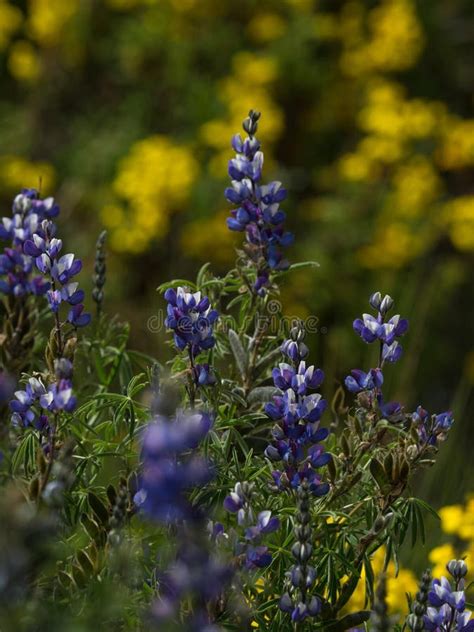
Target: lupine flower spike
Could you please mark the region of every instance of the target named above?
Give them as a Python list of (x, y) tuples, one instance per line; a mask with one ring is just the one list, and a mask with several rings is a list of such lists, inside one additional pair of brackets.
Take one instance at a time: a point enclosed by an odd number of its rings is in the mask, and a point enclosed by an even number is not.
[(299, 487), (297, 493), (298, 500), (296, 520), (294, 530), (296, 540), (291, 550), (295, 563), (287, 574), (290, 588), (280, 599), (280, 609), (291, 614), (291, 619), (295, 624), (309, 617), (315, 617), (321, 612), (321, 600), (316, 596), (310, 593), (316, 579), (316, 569), (309, 564), (313, 551), (311, 521), (309, 509), (309, 493), (307, 481), (303, 481)]
[(265, 450), (265, 454), (271, 461), (283, 463), (283, 469), (272, 472), (276, 490), (298, 488), (305, 479), (308, 483), (308, 490), (319, 497), (329, 492), (329, 485), (321, 480), (317, 470), (328, 463), (332, 457), (326, 453), (321, 443), (328, 435), (328, 430), (320, 427), (320, 418), (326, 407), (326, 401), (317, 393), (308, 392), (319, 388), (324, 378), (324, 374), (321, 370), (306, 364), (308, 349), (303, 340), (305, 333), (301, 326), (292, 327), (289, 339), (282, 344), (281, 351), (289, 362), (283, 362), (272, 371), (275, 387), (281, 391), (265, 407), (266, 414), (276, 423), (272, 431), (273, 441)]
[(472, 632), (474, 628), (474, 622), (471, 611), (466, 610), (466, 598), (464, 590), (466, 576), (468, 571), (466, 563), (462, 560), (451, 560), (447, 565), (447, 569), (452, 578), (451, 582), (444, 576), (439, 579), (434, 579), (431, 585), (431, 589), (428, 595), (428, 605), (424, 619), (424, 629), (430, 632)]
[(207, 364), (196, 364), (195, 359), (201, 352), (210, 350), (215, 344), (215, 339), (213, 333), (213, 328), (218, 318), (218, 312), (212, 308), (208, 297), (202, 296), (200, 292), (193, 293), (179, 286), (176, 290), (171, 288), (165, 291), (164, 297), (168, 303), (167, 310), (166, 326), (174, 332), (174, 339), (175, 345), (180, 351), (187, 350), (190, 359), (193, 382), (197, 386), (213, 386), (216, 381), (212, 368)]
[(100, 233), (96, 243), (96, 250), (94, 270), (93, 283), (92, 297), (96, 304), (97, 309), (98, 316), (101, 312), (104, 299), (104, 288), (106, 280), (106, 261), (105, 244), (107, 233), (105, 230)]
[(411, 607), (411, 612), (407, 617), (406, 622), (408, 629), (414, 632), (422, 632), (425, 628), (424, 619), (426, 615), (428, 604), (428, 597), (432, 579), (431, 576), (431, 571), (428, 569), (423, 573), (419, 588)]
[(285, 230), (284, 223), (287, 215), (280, 208), (280, 204), (286, 197), (286, 191), (277, 180), (266, 185), (260, 184), (264, 157), (256, 135), (260, 113), (252, 110), (243, 123), (243, 129), (249, 136), (243, 140), (239, 134), (232, 138), (232, 147), (236, 153), (235, 158), (229, 161), (228, 173), (232, 180), (231, 186), (225, 190), (226, 199), (236, 206), (226, 223), (231, 231), (245, 231), (246, 239), (244, 249), (255, 271), (253, 290), (259, 295), (264, 295), (271, 282), (271, 272), (287, 269), (289, 264), (283, 256), (283, 249), (293, 243), (293, 235)]

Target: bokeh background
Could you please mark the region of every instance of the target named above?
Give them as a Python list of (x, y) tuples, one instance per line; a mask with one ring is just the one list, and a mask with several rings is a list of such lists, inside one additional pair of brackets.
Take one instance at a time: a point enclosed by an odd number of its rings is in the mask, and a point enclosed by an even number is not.
[(377, 288), (397, 298), (397, 310), (412, 321), (403, 361), (386, 371), (388, 391), (412, 408), (421, 403), (434, 413), (452, 407), (458, 420), (435, 468), (419, 481), (420, 492), (437, 507), (452, 505), (443, 537), (431, 521), (432, 540), (446, 544), (462, 525), (474, 523), (474, 505), (459, 506), (474, 488), (472, 403), (474, 372), (472, 280), (474, 241), (474, 128), (473, 97), (474, 3), (470, 0), (53, 0), (0, 1), (0, 201), (7, 214), (12, 196), (24, 186), (40, 186), (44, 194), (54, 194), (62, 206), (61, 230), (70, 248), (86, 260), (86, 271), (92, 272), (95, 240), (102, 227), (109, 231), (107, 307), (132, 322), (132, 344), (153, 354), (162, 354), (162, 337), (147, 330), (147, 321), (161, 306), (156, 285), (173, 277), (193, 278), (199, 265), (209, 260), (218, 275), (230, 265), (240, 236), (229, 232), (224, 221), (229, 209), (223, 196), (231, 139), (250, 107), (262, 111), (260, 137), (264, 146), (267, 178), (282, 180), (291, 192), (286, 207), (296, 241), (289, 254), (291, 261), (309, 259), (319, 261), (321, 268), (295, 271), (283, 281), (282, 296), (287, 316), (318, 315), (322, 329), (312, 342), (316, 361), (327, 370), (327, 396), (331, 396), (350, 368), (371, 366), (370, 350), (352, 333), (351, 321), (367, 308), (367, 296)]

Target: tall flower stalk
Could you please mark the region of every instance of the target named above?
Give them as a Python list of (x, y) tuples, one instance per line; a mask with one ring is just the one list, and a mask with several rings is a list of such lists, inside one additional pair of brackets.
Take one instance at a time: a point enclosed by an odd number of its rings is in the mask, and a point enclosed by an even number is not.
[(232, 147), (236, 153), (236, 157), (229, 161), (228, 170), (232, 185), (225, 190), (226, 199), (237, 207), (231, 211), (231, 217), (227, 219), (228, 228), (233, 231), (245, 232), (246, 241), (243, 247), (253, 276), (253, 284), (245, 277), (251, 288), (257, 295), (264, 296), (271, 283), (271, 272), (287, 269), (289, 265), (283, 254), (283, 249), (293, 243), (293, 235), (284, 228), (286, 213), (280, 209), (280, 204), (286, 197), (286, 191), (278, 180), (265, 185), (261, 183), (262, 171), (264, 158), (260, 143), (256, 137), (260, 115), (257, 111), (251, 110), (243, 123), (243, 129), (249, 135), (243, 140), (239, 133), (232, 138)]

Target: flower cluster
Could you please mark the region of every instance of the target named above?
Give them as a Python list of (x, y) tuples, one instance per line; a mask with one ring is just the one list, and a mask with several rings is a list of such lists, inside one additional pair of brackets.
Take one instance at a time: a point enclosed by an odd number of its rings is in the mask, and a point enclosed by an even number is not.
[(161, 522), (168, 523), (193, 517), (194, 508), (187, 497), (187, 491), (191, 488), (209, 481), (212, 476), (211, 469), (207, 461), (192, 452), (207, 434), (213, 424), (211, 416), (204, 413), (196, 412), (190, 414), (178, 413), (175, 419), (171, 420), (163, 416), (157, 416), (156, 420), (145, 428), (142, 443), (142, 459), (143, 463), (140, 489), (135, 495), (135, 504), (151, 518)]
[[(75, 327), (86, 326), (90, 321), (90, 315), (83, 313), (84, 292), (78, 289), (78, 283), (70, 280), (82, 269), (82, 263), (71, 254), (59, 256), (63, 242), (55, 237), (56, 227), (51, 220), (59, 214), (59, 207), (52, 197), (41, 200), (36, 189), (25, 189), (13, 199), (13, 218), (3, 218), (0, 228), (0, 238), (11, 239), (12, 246), (5, 249), (0, 258), (0, 273), (7, 277), (0, 282), (0, 292), (17, 296), (29, 294), (40, 295), (46, 294), (52, 311), (57, 314), (61, 302), (66, 301), (71, 307), (67, 319)], [(35, 266), (41, 274), (35, 276), (31, 275)]]
[(444, 412), (436, 415), (431, 415), (423, 408), (419, 405), (417, 409), (411, 416), (418, 433), (421, 443), (429, 445), (436, 446), (439, 441), (443, 441), (451, 428), (454, 422), (451, 411)]
[(356, 319), (353, 324), (354, 329), (367, 344), (378, 340), (380, 344), (379, 364), (377, 368), (373, 368), (366, 372), (359, 369), (351, 370), (350, 375), (345, 378), (345, 385), (349, 392), (360, 395), (359, 402), (369, 409), (377, 409), (383, 417), (395, 423), (403, 419), (403, 410), (399, 402), (385, 402), (382, 391), (384, 379), (382, 370), (385, 362), (394, 362), (400, 358), (403, 349), (396, 339), (408, 330), (408, 321), (397, 315), (385, 322), (386, 315), (394, 305), (393, 299), (388, 295), (382, 296), (380, 292), (376, 292), (369, 298), (369, 303), (377, 312), (377, 317), (364, 313), (362, 319)]
[(454, 589), (449, 580), (444, 576), (439, 579), (434, 579), (428, 597), (428, 605), (424, 619), (424, 629), (433, 632), (446, 632), (450, 631), (465, 632), (472, 632), (474, 628), (474, 621), (471, 617), (471, 612), (466, 609), (466, 599), (464, 589), (464, 579), (467, 573), (467, 566), (463, 560), (452, 560), (447, 565), (447, 569), (454, 581)]
[(260, 150), (260, 144), (255, 135), (261, 113), (250, 111), (249, 116), (243, 123), (243, 127), (248, 136), (244, 141), (239, 134), (233, 137), (232, 146), (236, 153), (235, 158), (229, 161), (228, 173), (232, 180), (231, 185), (225, 191), (226, 199), (238, 207), (231, 211), (231, 217), (227, 219), (229, 230), (246, 232), (246, 252), (256, 269), (256, 278), (253, 289), (260, 295), (265, 294), (265, 289), (269, 284), (271, 270), (285, 270), (289, 263), (283, 258), (282, 249), (293, 242), (293, 235), (285, 230), (284, 225), (286, 214), (278, 207), (286, 197), (286, 191), (279, 182), (275, 181), (265, 185), (260, 184), (263, 164), (263, 154)]
[(188, 348), (190, 355), (194, 358), (202, 351), (212, 348), (215, 344), (213, 334), (213, 326), (218, 317), (217, 311), (211, 308), (209, 298), (201, 295), (201, 291), (193, 293), (179, 286), (176, 290), (170, 288), (165, 293), (165, 298), (168, 303), (167, 310), (166, 326), (174, 331), (174, 339), (176, 346), (180, 351)]
[(84, 291), (78, 288), (78, 283), (71, 280), (82, 270), (82, 262), (71, 253), (60, 256), (60, 252), (62, 248), (62, 240), (55, 237), (56, 227), (52, 222), (45, 220), (41, 223), (40, 229), (32, 235), (31, 239), (26, 240), (23, 247), (24, 253), (33, 259), (38, 270), (50, 280), (50, 288), (46, 293), (52, 313), (57, 314), (62, 301), (68, 303), (71, 307), (66, 320), (75, 327), (87, 326), (91, 319), (90, 314), (84, 313), (84, 307), (82, 303), (84, 299)]
[(353, 327), (356, 332), (366, 343), (380, 342), (381, 348), (379, 368), (382, 368), (385, 362), (396, 362), (400, 357), (402, 353), (402, 348), (397, 339), (407, 332), (409, 322), (398, 315), (393, 316), (387, 321), (385, 321), (386, 316), (393, 306), (393, 299), (389, 296), (382, 297), (380, 292), (376, 292), (370, 296), (370, 304), (377, 313), (376, 317), (365, 313), (361, 319), (359, 318), (354, 321)]
[(76, 398), (73, 393), (72, 386), (72, 365), (70, 361), (64, 358), (56, 362), (56, 375), (57, 381), (46, 387), (40, 379), (33, 377), (29, 379), (24, 390), (19, 390), (14, 393), (15, 397), (9, 404), (12, 411), (12, 423), (16, 426), (28, 426), (33, 425), (39, 430), (49, 429), (49, 415), (62, 411), (72, 412), (76, 405)]
[(270, 418), (277, 422), (272, 431), (274, 441), (265, 449), (265, 455), (273, 461), (283, 461), (283, 471), (274, 471), (272, 475), (277, 489), (298, 488), (304, 479), (308, 481), (310, 491), (316, 495), (324, 495), (329, 491), (328, 483), (323, 483), (316, 469), (325, 465), (330, 461), (331, 457), (319, 442), (328, 437), (328, 430), (319, 427), (320, 419), (326, 407), (326, 402), (319, 393), (309, 394), (309, 390), (317, 389), (323, 381), (324, 375), (322, 371), (311, 365), (307, 366), (304, 359), (309, 352), (303, 340), (305, 331), (298, 326), (291, 329), (290, 339), (284, 342), (281, 348), (282, 352), (293, 364), (283, 363), (273, 370), (274, 383), (281, 393), (273, 397), (273, 401), (266, 404), (265, 411)]
[(0, 223), (0, 239), (10, 241), (12, 246), (5, 248), (0, 258), (0, 274), (5, 276), (0, 282), (0, 292), (8, 295), (21, 296), (30, 294), (37, 295), (43, 295), (49, 290), (50, 285), (41, 275), (33, 276), (34, 263), (31, 257), (23, 251), (24, 244), (41, 230), (42, 221), (48, 221), (59, 214), (59, 208), (51, 197), (43, 200), (39, 199), (38, 192), (33, 189), (23, 189), (23, 191), (14, 198), (11, 217), (3, 217)]
[(256, 518), (252, 507), (253, 485), (246, 482), (235, 484), (234, 490), (224, 499), (224, 508), (231, 513), (237, 514), (237, 520), (240, 527), (245, 527), (245, 542), (237, 542), (235, 554), (239, 557), (243, 557), (245, 561), (244, 565), (248, 570), (267, 567), (271, 562), (272, 558), (267, 547), (261, 544), (262, 536), (269, 534), (279, 529), (280, 523), (277, 517), (272, 517), (271, 512), (267, 510), (259, 512)]
[(186, 628), (196, 632), (215, 631), (219, 629), (211, 624), (211, 618), (205, 606), (216, 599), (232, 576), (230, 567), (208, 551), (204, 512), (190, 501), (189, 492), (194, 488), (204, 484), (212, 478), (212, 470), (208, 461), (196, 454), (195, 450), (211, 428), (212, 416), (200, 412), (188, 413), (178, 412), (173, 420), (158, 414), (153, 422), (146, 427), (142, 441), (142, 470), (140, 487), (134, 497), (134, 502), (143, 513), (153, 520), (175, 527), (178, 541), (177, 557), (168, 568), (159, 575), (159, 597), (152, 606), (152, 614), (157, 623), (167, 623), (176, 616), (181, 600), (193, 600), (194, 606)]
[(210, 349), (215, 345), (215, 339), (213, 335), (213, 327), (218, 318), (218, 312), (211, 308), (209, 298), (201, 295), (201, 292), (190, 292), (179, 286), (176, 290), (171, 288), (167, 290), (164, 295), (168, 304), (165, 325), (174, 332), (174, 339), (176, 347), (180, 350), (187, 349), (192, 365), (193, 380), (197, 386), (212, 386), (217, 382), (212, 369), (208, 364), (195, 364), (194, 360), (199, 353)]
[(296, 523), (294, 529), (296, 540), (292, 547), (291, 552), (295, 562), (287, 574), (290, 588), (280, 599), (280, 609), (291, 614), (291, 618), (294, 623), (302, 621), (308, 617), (316, 617), (321, 609), (321, 602), (318, 597), (309, 593), (316, 579), (316, 570), (309, 563), (313, 550), (311, 539), (312, 532), (311, 525), (311, 517), (309, 509), (309, 496), (307, 484), (305, 480), (298, 489), (298, 502), (296, 518)]

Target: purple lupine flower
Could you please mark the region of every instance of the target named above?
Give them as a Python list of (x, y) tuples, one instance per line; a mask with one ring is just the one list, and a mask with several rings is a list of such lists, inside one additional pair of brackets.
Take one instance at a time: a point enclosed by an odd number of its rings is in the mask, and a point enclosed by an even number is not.
[(207, 461), (191, 452), (207, 434), (212, 424), (212, 419), (209, 415), (202, 413), (183, 414), (177, 415), (173, 421), (163, 417), (159, 417), (145, 429), (142, 441), (142, 461), (141, 486), (135, 497), (135, 502), (139, 509), (152, 519), (167, 523), (175, 522), (192, 516), (193, 508), (187, 496), (186, 492), (191, 488), (209, 481), (212, 476), (211, 468)]
[(369, 303), (377, 312), (376, 318), (370, 314), (364, 313), (361, 318), (356, 319), (353, 324), (354, 331), (368, 344), (378, 341), (382, 344), (381, 363), (381, 368), (384, 362), (395, 362), (401, 357), (402, 351), (402, 347), (396, 339), (404, 335), (408, 329), (408, 321), (402, 318), (398, 315), (393, 316), (387, 322), (385, 319), (387, 312), (392, 308), (394, 303), (392, 298), (386, 295), (383, 299), (379, 291), (370, 296)]
[(320, 443), (328, 436), (328, 430), (319, 427), (319, 422), (327, 404), (319, 393), (308, 393), (320, 386), (324, 378), (324, 373), (302, 359), (308, 355), (308, 349), (304, 343), (304, 330), (300, 327), (293, 327), (290, 333), (290, 339), (284, 342), (280, 349), (293, 364), (281, 363), (272, 373), (275, 386), (283, 392), (274, 396), (272, 401), (265, 404), (265, 412), (273, 420), (277, 422), (272, 430), (273, 442), (265, 449), (265, 454), (272, 462), (282, 462), (284, 470), (271, 472), (276, 490), (297, 489), (305, 480), (310, 491), (316, 495), (325, 495), (329, 490), (329, 485), (323, 482), (316, 470), (327, 464), (331, 458)]
[(213, 386), (216, 384), (217, 380), (212, 367), (206, 363), (204, 364), (196, 364), (193, 368), (193, 373), (194, 379), (197, 385), (202, 386)]
[(23, 391), (19, 390), (14, 393), (15, 398), (9, 402), (12, 413), (11, 421), (14, 426), (27, 426), (34, 425), (39, 429), (45, 428), (48, 424), (48, 414), (63, 411), (70, 413), (76, 408), (77, 401), (72, 389), (72, 365), (69, 360), (63, 358), (56, 362), (57, 372), (57, 382), (45, 386), (41, 380), (34, 378), (29, 379)]
[(263, 537), (278, 530), (280, 526), (279, 518), (273, 516), (269, 510), (259, 512), (256, 519), (252, 507), (254, 485), (246, 482), (238, 482), (224, 501), (224, 507), (228, 512), (237, 514), (237, 521), (239, 526), (245, 528), (245, 539), (236, 541), (235, 546), (235, 553), (242, 562), (247, 570), (266, 567), (271, 563), (272, 557), (267, 547), (261, 544)]
[[(0, 239), (11, 241), (11, 247), (5, 248), (4, 253), (0, 258), (0, 273), (8, 278), (0, 280), (0, 291), (6, 294), (11, 294), (15, 296), (22, 296), (30, 294), (42, 295), (49, 289), (50, 283), (38, 276), (33, 276), (33, 259), (43, 252), (40, 247), (44, 242), (44, 232), (41, 223), (48, 221), (59, 213), (59, 208), (51, 197), (40, 201), (36, 189), (25, 189), (15, 197), (12, 208), (12, 217), (3, 217), (0, 223)], [(26, 243), (31, 243), (34, 249), (34, 255), (23, 249)], [(59, 240), (53, 240), (52, 249), (60, 248)]]
[(48, 389), (46, 393), (42, 394), (39, 401), (42, 408), (46, 410), (55, 412), (63, 410), (67, 412), (72, 412), (76, 406), (77, 400), (73, 393), (71, 380), (61, 379), (56, 383), (52, 384)]
[(353, 393), (358, 393), (362, 391), (380, 389), (383, 383), (383, 375), (381, 369), (372, 369), (366, 373), (361, 370), (355, 369), (351, 371), (351, 375), (345, 378), (345, 385), (348, 390)]
[[(29, 262), (33, 262), (36, 267), (47, 279), (48, 287), (44, 290), (47, 294), (48, 302), (53, 313), (57, 314), (63, 301), (74, 307), (68, 315), (68, 321), (76, 327), (88, 325), (91, 319), (90, 315), (83, 314), (83, 306), (84, 292), (78, 288), (78, 283), (70, 280), (82, 270), (82, 262), (71, 253), (60, 256), (62, 248), (62, 240), (55, 237), (56, 227), (50, 219), (59, 213), (59, 208), (51, 197), (44, 200), (26, 198), (32, 203), (32, 207), (37, 214), (37, 220), (34, 224), (34, 229), (30, 228), (21, 245), (22, 252)], [(36, 280), (33, 285), (34, 290), (38, 284)]]
[(249, 135), (244, 141), (239, 134), (232, 138), (232, 147), (236, 152), (236, 156), (229, 161), (228, 172), (231, 179), (231, 186), (225, 189), (225, 199), (238, 207), (231, 211), (231, 216), (227, 220), (228, 229), (246, 233), (246, 252), (256, 271), (256, 276), (253, 288), (258, 295), (264, 295), (270, 282), (270, 271), (287, 269), (289, 265), (282, 255), (282, 250), (293, 242), (293, 235), (283, 229), (286, 215), (278, 206), (286, 198), (286, 191), (279, 182), (272, 182), (266, 185), (260, 184), (264, 159), (259, 142), (255, 137), (260, 113), (251, 111), (242, 126)]
[(463, 560), (452, 560), (446, 566), (454, 581), (454, 585), (444, 576), (439, 579), (433, 579), (428, 597), (429, 606), (424, 617), (424, 629), (433, 632), (446, 632), (454, 630), (458, 632), (472, 632), (474, 628), (474, 620), (470, 611), (466, 610), (465, 585), (464, 577), (467, 573), (467, 566)]
[(190, 292), (179, 286), (176, 290), (171, 288), (166, 291), (164, 296), (168, 303), (167, 310), (166, 326), (174, 332), (174, 339), (176, 347), (181, 351), (187, 348), (193, 360), (201, 351), (210, 350), (215, 344), (215, 339), (213, 335), (213, 327), (218, 317), (218, 312), (211, 308), (209, 299), (200, 292)]
[(71, 310), (68, 312), (67, 321), (75, 327), (80, 327), (87, 326), (91, 321), (92, 316), (88, 313), (83, 313), (84, 307), (82, 304), (75, 304), (73, 301)]
[(444, 412), (437, 415), (431, 415), (419, 405), (417, 409), (411, 416), (412, 420), (417, 430), (422, 444), (437, 446), (439, 441), (443, 441), (446, 437), (454, 422), (451, 411)]

